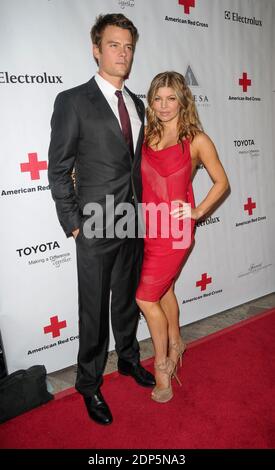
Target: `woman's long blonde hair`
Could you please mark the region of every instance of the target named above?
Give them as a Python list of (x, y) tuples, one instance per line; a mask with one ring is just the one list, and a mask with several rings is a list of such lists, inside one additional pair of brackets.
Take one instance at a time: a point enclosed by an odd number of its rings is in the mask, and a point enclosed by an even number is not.
[(178, 140), (179, 142), (186, 138), (192, 141), (195, 135), (203, 131), (193, 98), (192, 94), (183, 76), (179, 73), (172, 71), (157, 74), (152, 81), (147, 96), (148, 107), (146, 111), (147, 119), (147, 126), (145, 140), (146, 144), (149, 145), (153, 143), (157, 145), (160, 141), (162, 137), (164, 128), (162, 122), (157, 117), (153, 109), (153, 105), (155, 97), (160, 87), (169, 87), (173, 89), (176, 95), (180, 105), (178, 124)]

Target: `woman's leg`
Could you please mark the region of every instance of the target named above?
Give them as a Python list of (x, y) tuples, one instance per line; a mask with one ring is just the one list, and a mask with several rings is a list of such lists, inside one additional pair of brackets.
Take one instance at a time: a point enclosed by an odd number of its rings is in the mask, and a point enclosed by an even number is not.
[[(155, 302), (150, 302), (138, 299), (136, 299), (137, 304), (144, 314), (150, 331), (155, 351), (155, 364), (164, 364), (166, 363), (168, 347), (168, 324), (166, 316), (161, 307), (159, 301)], [(168, 387), (169, 383), (169, 377), (161, 371), (157, 369), (155, 371), (156, 386), (160, 389)]]
[(168, 325), (168, 337), (169, 347), (169, 356), (176, 364), (179, 357), (179, 351), (170, 345), (180, 345), (182, 340), (180, 335), (179, 316), (179, 308), (178, 304), (177, 299), (174, 292), (174, 284), (173, 284), (166, 293), (160, 300), (160, 305), (166, 317)]

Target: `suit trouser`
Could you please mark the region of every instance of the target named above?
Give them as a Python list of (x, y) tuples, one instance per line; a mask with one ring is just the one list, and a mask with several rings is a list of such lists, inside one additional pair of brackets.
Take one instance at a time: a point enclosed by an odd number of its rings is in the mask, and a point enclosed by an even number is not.
[[(106, 364), (109, 340), (109, 313), (111, 309), (111, 321), (116, 350), (118, 357), (132, 363), (139, 363), (139, 345), (136, 339), (136, 333), (139, 316), (139, 310), (135, 301), (135, 294), (139, 279), (141, 266), (143, 242), (141, 239), (105, 240), (106, 244), (105, 248), (97, 250), (87, 244), (81, 235), (76, 238), (79, 300), (79, 342), (78, 365), (76, 388), (82, 395), (88, 395), (95, 392), (101, 385), (103, 381), (102, 375)], [(110, 289), (111, 291), (111, 306), (110, 303)]]

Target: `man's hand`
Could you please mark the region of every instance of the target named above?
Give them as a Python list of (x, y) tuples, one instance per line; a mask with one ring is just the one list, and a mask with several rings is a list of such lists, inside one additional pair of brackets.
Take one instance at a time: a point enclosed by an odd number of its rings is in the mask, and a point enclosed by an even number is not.
[(72, 232), (72, 234), (74, 238), (75, 239), (76, 239), (78, 235), (80, 230), (78, 229), (80, 228), (77, 229)]

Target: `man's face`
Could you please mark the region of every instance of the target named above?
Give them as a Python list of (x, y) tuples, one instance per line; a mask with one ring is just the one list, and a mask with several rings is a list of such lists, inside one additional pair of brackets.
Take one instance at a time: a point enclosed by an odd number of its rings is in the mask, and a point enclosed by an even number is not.
[(116, 26), (109, 25), (105, 29), (102, 36), (102, 40), (100, 48), (97, 46), (93, 45), (93, 53), (99, 64), (99, 73), (106, 79), (110, 81), (117, 78), (124, 79), (129, 74), (133, 59), (134, 50), (132, 36), (130, 31)]

